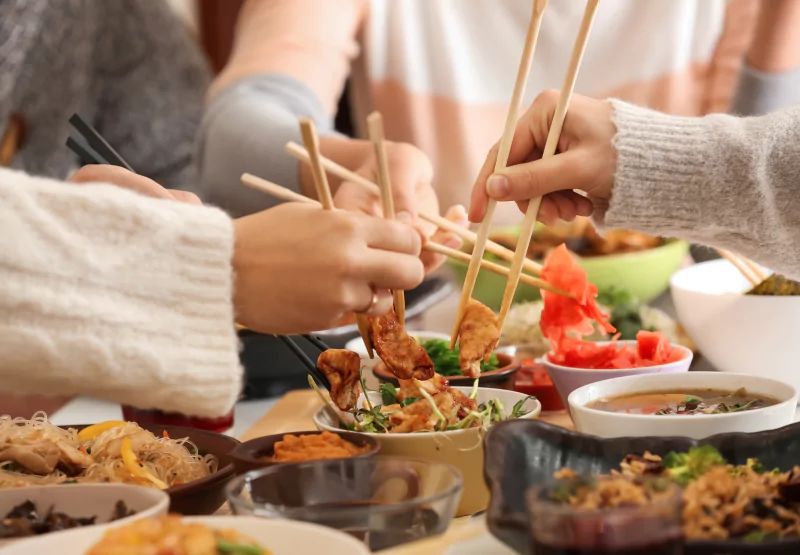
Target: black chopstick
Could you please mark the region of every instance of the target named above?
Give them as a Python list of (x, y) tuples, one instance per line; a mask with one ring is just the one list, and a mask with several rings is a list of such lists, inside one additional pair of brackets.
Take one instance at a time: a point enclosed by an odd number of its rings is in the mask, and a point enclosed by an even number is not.
[(83, 141), (78, 138), (69, 137), (66, 143), (67, 147), (71, 149), (81, 160), (84, 165), (105, 165), (109, 163), (105, 160)]
[[(132, 168), (94, 128), (88, 124), (77, 114), (73, 114), (69, 121), (70, 123), (91, 148), (104, 159), (106, 164), (114, 165), (125, 168), (132, 172), (134, 171)], [(68, 138), (67, 145), (75, 151)]]
[(305, 366), (308, 373), (330, 391), (331, 387), (330, 383), (326, 377), (319, 370), (316, 365), (308, 356), (297, 344), (294, 340), (287, 336), (281, 335), (274, 335), (280, 340), (289, 347), (289, 348)]
[(313, 345), (321, 351), (325, 351), (331, 348), (319, 338), (308, 334), (301, 335)]

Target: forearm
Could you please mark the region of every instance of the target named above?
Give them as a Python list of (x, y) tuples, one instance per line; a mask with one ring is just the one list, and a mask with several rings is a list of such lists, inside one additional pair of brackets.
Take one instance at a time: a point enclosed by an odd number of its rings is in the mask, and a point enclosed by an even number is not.
[(793, 277), (800, 277), (800, 197), (797, 193), (798, 168), (800, 163), (800, 108), (789, 109), (769, 116), (744, 119), (718, 115), (701, 118), (681, 118), (662, 114), (614, 101), (617, 130), (615, 141), (618, 155), (616, 179), (610, 206), (598, 214), (599, 223), (610, 228), (632, 228), (656, 235), (681, 237), (692, 241), (735, 251)]
[(90, 395), (137, 406), (212, 416), (227, 413), (240, 393), (241, 381), (237, 339), (233, 328), (232, 273), (233, 228), (230, 219), (215, 209), (147, 198), (110, 186), (71, 186), (2, 169), (0, 179), (0, 264), (3, 286), (0, 290), (0, 383), (3, 390), (21, 394)]

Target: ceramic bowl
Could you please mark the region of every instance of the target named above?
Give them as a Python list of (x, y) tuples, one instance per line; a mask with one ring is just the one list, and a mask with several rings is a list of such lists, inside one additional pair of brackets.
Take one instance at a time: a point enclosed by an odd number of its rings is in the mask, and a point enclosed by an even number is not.
[[(648, 367), (625, 369), (582, 369), (563, 366), (552, 363), (547, 355), (541, 358), (562, 400), (564, 407), (568, 406), (568, 397), (574, 390), (589, 384), (620, 377), (654, 374), (681, 373), (688, 371), (693, 358), (693, 352), (679, 344), (671, 347), (680, 349), (685, 353), (685, 357), (677, 362), (661, 365)], [(618, 341), (619, 345), (626, 344), (636, 347), (636, 339), (627, 341)], [(597, 344), (605, 345), (611, 342), (605, 341)]]
[[(75, 518), (87, 518), (96, 517), (96, 524), (91, 528), (105, 528), (144, 518), (166, 514), (169, 508), (169, 497), (164, 491), (138, 486), (123, 484), (102, 484), (80, 483), (74, 484), (39, 486), (4, 489), (0, 490), (0, 520), (16, 507), (28, 501), (33, 502), (39, 512), (44, 513), (51, 509)], [(124, 502), (127, 508), (136, 513), (119, 521), (108, 522), (119, 500)], [(21, 540), (16, 538), (0, 539), (0, 547)], [(66, 530), (48, 534), (62, 535)]]
[[(572, 392), (569, 397), (569, 406), (576, 428), (580, 432), (605, 438), (616, 437), (681, 436), (699, 439), (723, 433), (740, 432), (759, 432), (783, 427), (793, 422), (798, 396), (797, 390), (789, 384), (758, 376), (733, 375), (716, 372), (688, 372), (690, 373), (634, 376), (608, 380), (587, 385)], [(734, 391), (743, 387), (750, 393), (768, 396), (778, 400), (778, 404), (754, 410), (721, 414), (681, 415), (648, 415), (607, 412), (587, 407), (593, 402), (599, 399), (650, 392), (710, 389), (728, 391)]]
[(704, 357), (719, 371), (743, 374), (756, 374), (786, 382), (800, 389), (800, 375), (796, 353), (793, 347), (800, 325), (800, 296), (749, 296), (742, 294), (752, 287), (735, 267), (725, 260), (716, 260), (694, 265), (675, 274), (671, 280), (671, 292), (679, 320)]
[[(274, 453), (274, 444), (284, 439), (285, 433), (260, 437), (240, 444), (231, 453), (235, 469), (237, 475), (253, 470), (277, 465), (296, 464), (291, 462), (277, 462), (269, 460)], [(363, 434), (352, 432), (338, 431), (334, 433), (344, 440), (360, 447), (366, 447), (369, 449), (364, 453), (352, 458), (368, 458), (376, 456), (380, 449), (380, 443), (373, 438)], [(316, 431), (290, 432), (295, 436), (317, 435), (324, 432)]]
[[(479, 386), (489, 388), (510, 390), (514, 388), (514, 380), (520, 366), (513, 356), (496, 352), (499, 366), (497, 369), (482, 373), (479, 379)], [(398, 379), (391, 373), (383, 362), (378, 362), (373, 371), (375, 375), (381, 383), (391, 383), (396, 386), (400, 385)], [(473, 385), (475, 378), (465, 376), (447, 376), (446, 378), (451, 386), (459, 386), (470, 387)]]
[[(363, 434), (377, 440), (381, 445), (381, 455), (412, 457), (456, 467), (463, 474), (464, 486), (460, 502), (456, 516), (463, 516), (484, 510), (488, 506), (489, 494), (484, 481), (483, 466), (483, 430), (479, 428), (470, 428), (461, 430), (441, 432), (398, 434)], [(528, 396), (513, 391), (479, 388), (477, 402), (482, 403), (497, 398), (510, 410), (513, 405)], [(339, 423), (331, 413), (324, 406), (314, 416), (314, 421), (318, 428), (330, 431), (340, 431)], [(541, 410), (541, 406), (537, 399), (529, 399), (523, 407), (530, 411), (524, 418), (537, 418)], [(376, 404), (380, 404), (380, 396), (372, 391), (371, 398)], [(467, 395), (471, 392), (471, 388), (455, 387)], [(352, 419), (350, 414), (344, 416)]]

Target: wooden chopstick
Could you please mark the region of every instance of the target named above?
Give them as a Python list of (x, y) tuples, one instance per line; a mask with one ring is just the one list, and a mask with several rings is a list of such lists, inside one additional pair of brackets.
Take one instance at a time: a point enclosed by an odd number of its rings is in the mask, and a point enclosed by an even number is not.
[[(300, 124), (301, 132), (306, 149), (309, 155), (313, 178), (320, 203), (325, 210), (334, 210), (333, 200), (326, 173), (322, 166), (319, 148), (319, 140), (312, 118), (300, 118)], [(364, 343), (370, 359), (374, 359), (374, 352), (370, 336), (370, 327), (365, 315), (356, 313), (356, 317), (359, 333)]]
[[(323, 167), (330, 173), (344, 180), (357, 183), (378, 196), (380, 191), (377, 185), (368, 179), (348, 169), (325, 157), (321, 157)], [(464, 240), (474, 244), (477, 240), (477, 234), (456, 224), (437, 214), (430, 214), (420, 213), (419, 217), (440, 228), (454, 233)], [(515, 252), (491, 240), (487, 240), (486, 250), (508, 261), (513, 260)], [(290, 141), (286, 146), (287, 153), (307, 164), (311, 163), (307, 151), (300, 145)], [(527, 271), (537, 275), (541, 273), (542, 265), (532, 260), (526, 258), (524, 266)]]
[[(518, 115), (522, 103), (541, 24), (547, 4), (547, 0), (534, 0), (532, 12), (525, 43), (508, 112), (495, 166), (495, 172), (504, 169), (507, 164)], [(472, 296), (485, 251), (497, 202), (490, 199), (488, 203), (484, 219), (480, 226), (465, 280), (451, 337), (450, 349), (454, 349), (458, 339), (462, 319)]]
[(318, 202), (304, 195), (295, 192), (287, 188), (250, 174), (246, 173), (240, 177), (243, 184), (286, 201), (293, 202), (299, 202), (315, 204), (319, 204)]
[(721, 249), (717, 249), (717, 252), (725, 259), (735, 266), (739, 271), (754, 287), (760, 284), (765, 278), (759, 279), (758, 275), (746, 264), (742, 258), (726, 250)]
[[(378, 112), (374, 112), (367, 117), (368, 132), (373, 145), (378, 166), (378, 183), (384, 219), (395, 220), (395, 214), (391, 184), (389, 173), (387, 155), (385, 145), (385, 136), (382, 115)], [(405, 324), (405, 300), (404, 291), (396, 289), (393, 293), (395, 312), (401, 325)]]
[[(588, 0), (586, 6), (579, 31), (575, 41), (565, 78), (562, 86), (542, 157), (547, 158), (555, 154), (562, 129), (595, 15), (599, 4), (599, 0)], [(530, 200), (522, 226), (511, 267), (498, 319), (498, 326), (501, 331), (511, 306), (516, 290), (517, 284), (528, 249), (536, 222), (541, 201), (541, 197)]]
[(25, 133), (25, 123), (23, 118), (18, 114), (12, 114), (9, 119), (7, 127), (0, 144), (0, 167), (9, 167), (13, 161), (23, 142)]

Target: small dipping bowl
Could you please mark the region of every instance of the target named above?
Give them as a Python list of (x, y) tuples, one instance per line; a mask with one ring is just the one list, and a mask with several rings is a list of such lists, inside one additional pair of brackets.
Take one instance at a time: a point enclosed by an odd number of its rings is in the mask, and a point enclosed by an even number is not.
[(232, 480), (227, 489), (228, 499), (234, 514), (288, 519), (316, 523), (348, 533), (362, 541), (374, 552), (443, 533), (448, 527), (455, 514), (462, 487), (462, 474), (452, 466), (420, 460), (397, 457), (375, 457), (328, 460), (274, 466), (249, 472)]
[(528, 512), (530, 520), (530, 532), (535, 554), (541, 555), (683, 555), (682, 514), (682, 500), (681, 489), (674, 484), (663, 479), (660, 486), (668, 488), (662, 498), (650, 504), (589, 510), (577, 508), (551, 500), (550, 495), (557, 488), (565, 486), (567, 481), (561, 481), (530, 490), (528, 494)]
[[(542, 360), (556, 388), (564, 406), (569, 407), (568, 398), (573, 391), (586, 385), (614, 378), (654, 374), (661, 374), (687, 372), (691, 364), (693, 357), (692, 351), (685, 347), (673, 343), (672, 347), (683, 351), (685, 356), (678, 361), (666, 364), (647, 367), (624, 369), (590, 369), (561, 366), (550, 362), (549, 355), (545, 355)], [(629, 345), (636, 348), (637, 340), (617, 341), (618, 346)], [(612, 342), (606, 341), (604, 342), (596, 342), (600, 345), (606, 345)]]
[[(276, 434), (257, 438), (238, 445), (231, 453), (235, 471), (237, 475), (253, 470), (277, 465), (298, 464), (298, 462), (279, 462), (270, 459), (274, 454), (274, 445), (283, 440), (286, 435), (302, 436), (319, 435), (326, 432), (316, 430)], [(375, 457), (380, 449), (380, 443), (372, 437), (359, 433), (341, 431), (343, 432), (327, 432), (337, 435), (345, 441), (349, 442), (359, 447), (369, 448), (363, 453), (350, 458), (368, 458)], [(323, 459), (327, 461), (336, 459)]]

